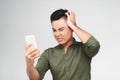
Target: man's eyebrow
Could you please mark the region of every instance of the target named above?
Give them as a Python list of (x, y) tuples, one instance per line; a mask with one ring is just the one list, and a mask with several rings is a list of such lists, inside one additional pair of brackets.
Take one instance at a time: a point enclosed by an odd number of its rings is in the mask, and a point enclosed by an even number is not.
[(54, 29), (56, 28), (51, 28)]
[(58, 29), (64, 29), (66, 27), (61, 27)]
[[(61, 28), (57, 28), (60, 29), (64, 29), (66, 27), (59, 27)], [(51, 28), (54, 29), (56, 28)]]

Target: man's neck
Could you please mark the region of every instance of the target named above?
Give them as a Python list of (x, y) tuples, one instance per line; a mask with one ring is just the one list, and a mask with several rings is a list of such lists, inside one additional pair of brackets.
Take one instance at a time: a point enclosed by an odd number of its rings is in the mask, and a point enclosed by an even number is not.
[(73, 42), (73, 38), (71, 38), (67, 43), (63, 45), (65, 53), (67, 52), (67, 50), (69, 47)]

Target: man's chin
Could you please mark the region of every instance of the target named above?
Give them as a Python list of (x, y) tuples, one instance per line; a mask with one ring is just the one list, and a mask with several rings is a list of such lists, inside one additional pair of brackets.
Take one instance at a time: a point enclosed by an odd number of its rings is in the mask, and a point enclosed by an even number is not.
[(57, 42), (59, 43), (57, 44), (64, 45), (64, 42)]

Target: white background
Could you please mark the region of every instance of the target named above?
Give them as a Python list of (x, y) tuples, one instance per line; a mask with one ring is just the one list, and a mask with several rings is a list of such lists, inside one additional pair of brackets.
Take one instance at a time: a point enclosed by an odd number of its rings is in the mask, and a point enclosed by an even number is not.
[[(100, 42), (101, 46), (99, 53), (94, 57), (91, 64), (92, 68), (91, 74), (92, 80), (120, 80), (120, 51), (120, 46), (119, 48), (120, 42), (120, 35), (119, 37), (120, 31), (120, 1), (118, 0), (0, 0), (0, 80), (28, 80), (28, 78), (26, 72), (26, 65), (24, 55), (24, 51), (25, 43), (24, 36), (28, 34), (32, 34), (36, 36), (38, 47), (40, 49), (41, 53), (46, 49), (49, 47), (53, 47), (57, 44), (52, 35), (52, 33), (50, 21), (50, 14), (55, 10), (60, 8), (64, 8), (72, 10), (76, 13), (77, 23), (81, 28), (87, 31), (97, 38), (96, 39)], [(52, 80), (52, 77), (50, 71), (48, 71), (45, 76), (45, 80)], [(79, 40), (76, 35), (74, 35), (77, 41), (78, 40)]]

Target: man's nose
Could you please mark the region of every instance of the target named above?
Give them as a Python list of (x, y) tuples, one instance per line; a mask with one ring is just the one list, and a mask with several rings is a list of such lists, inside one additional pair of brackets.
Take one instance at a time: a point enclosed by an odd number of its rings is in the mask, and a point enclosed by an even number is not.
[(56, 32), (56, 35), (57, 37), (60, 36), (60, 32)]

